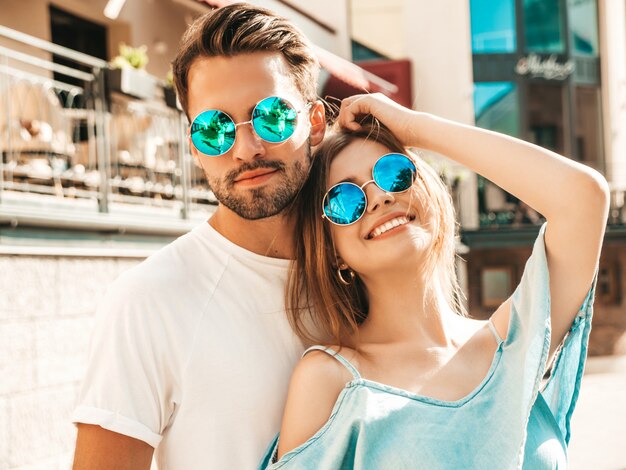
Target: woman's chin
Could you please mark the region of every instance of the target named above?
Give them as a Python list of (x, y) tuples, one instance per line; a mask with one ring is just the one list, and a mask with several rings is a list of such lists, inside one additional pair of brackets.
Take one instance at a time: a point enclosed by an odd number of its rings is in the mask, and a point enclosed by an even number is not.
[[(360, 259), (366, 264), (362, 267), (367, 271), (366, 276), (386, 276), (406, 271), (407, 274), (413, 273), (416, 267), (423, 263), (430, 248), (430, 235), (422, 233), (413, 235), (402, 239), (398, 238), (393, 242), (388, 244), (378, 252), (365, 255)], [(358, 272), (360, 267), (357, 262), (351, 265)]]

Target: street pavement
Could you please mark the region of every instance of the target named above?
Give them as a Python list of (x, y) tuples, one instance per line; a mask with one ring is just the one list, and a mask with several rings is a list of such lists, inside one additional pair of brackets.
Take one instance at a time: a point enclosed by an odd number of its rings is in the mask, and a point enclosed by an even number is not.
[(570, 470), (626, 470), (626, 355), (615, 357), (601, 357), (588, 359), (578, 402), (572, 420), (569, 454)]

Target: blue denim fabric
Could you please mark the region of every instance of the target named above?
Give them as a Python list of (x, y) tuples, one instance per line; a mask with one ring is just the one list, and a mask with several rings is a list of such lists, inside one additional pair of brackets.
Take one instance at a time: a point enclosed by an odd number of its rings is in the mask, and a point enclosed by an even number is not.
[[(430, 398), (362, 378), (347, 360), (332, 350), (325, 349), (349, 369), (354, 377), (340, 393), (329, 419), (317, 433), (304, 443), (284, 455), (278, 462), (274, 461), (279, 436), (270, 444), (259, 468), (288, 470), (365, 469), (379, 470), (424, 469), (563, 469), (567, 466), (567, 444), (569, 440), (569, 423), (577, 398), (583, 371), (592, 315), (592, 308), (597, 274), (560, 351), (547, 384), (542, 387), (542, 375), (546, 366), (550, 339), (550, 290), (544, 236), (547, 223), (543, 223), (520, 282), (514, 293), (507, 340), (498, 339), (499, 345), (488, 373), (477, 388), (461, 400), (450, 402)], [(324, 349), (321, 345), (309, 349)]]

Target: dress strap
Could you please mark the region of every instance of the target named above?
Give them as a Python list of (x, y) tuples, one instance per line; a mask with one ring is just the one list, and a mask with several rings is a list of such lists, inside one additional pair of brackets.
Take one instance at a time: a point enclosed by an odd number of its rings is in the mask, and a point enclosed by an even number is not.
[(348, 369), (349, 372), (353, 375), (354, 379), (360, 379), (361, 377), (359, 373), (355, 367), (346, 359), (340, 354), (333, 349), (325, 346), (320, 345), (316, 345), (308, 348), (302, 355), (302, 357), (312, 350), (319, 350), (324, 352), (328, 354), (333, 357)]
[(503, 341), (500, 337), (500, 336), (495, 327), (490, 317), (488, 320), (488, 325), (495, 339), (498, 344), (502, 343)]

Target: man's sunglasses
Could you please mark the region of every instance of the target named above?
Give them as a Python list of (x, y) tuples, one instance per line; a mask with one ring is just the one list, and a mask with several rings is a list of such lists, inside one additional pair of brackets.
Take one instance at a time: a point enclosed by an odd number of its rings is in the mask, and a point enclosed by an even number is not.
[[(275, 143), (285, 142), (293, 135), (297, 126), (297, 118), (299, 113), (289, 101), (283, 98), (275, 96), (270, 96), (257, 103), (252, 112), (251, 120), (237, 123), (225, 112), (218, 110), (207, 110), (199, 114), (192, 122), (190, 129), (191, 141), (198, 151), (209, 156), (219, 156), (228, 152), (235, 143), (237, 127), (246, 124), (251, 124), (257, 135), (266, 142)], [(303, 109), (308, 109), (309, 104)]]
[(367, 205), (367, 198), (363, 188), (373, 182), (382, 190), (388, 193), (401, 193), (407, 191), (415, 181), (417, 174), (417, 170), (415, 164), (408, 156), (397, 153), (390, 153), (378, 158), (372, 170), (372, 180), (366, 182), (361, 186), (348, 182), (341, 182), (331, 187), (324, 196), (322, 206), (322, 217), (337, 225), (350, 225), (359, 220), (365, 212)]

